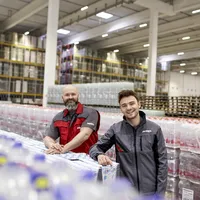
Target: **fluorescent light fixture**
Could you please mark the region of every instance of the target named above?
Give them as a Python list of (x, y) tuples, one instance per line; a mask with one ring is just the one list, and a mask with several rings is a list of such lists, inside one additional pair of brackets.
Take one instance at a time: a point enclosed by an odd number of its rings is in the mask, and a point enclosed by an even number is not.
[(186, 63), (180, 63), (180, 66), (186, 66)]
[(23, 34), (26, 35), (30, 34), (29, 33), (29, 31), (27, 31)]
[(149, 44), (144, 44), (143, 47), (149, 47), (151, 45)]
[(190, 39), (190, 36), (185, 36), (187, 37), (183, 37), (182, 40), (186, 40)]
[(185, 54), (184, 53), (184, 52), (180, 52), (176, 54), (180, 56)]
[(195, 72), (191, 72), (191, 75), (197, 75), (199, 73)]
[(147, 23), (143, 23), (145, 24), (140, 24), (139, 27), (142, 28), (147, 26)]
[(89, 6), (85, 6), (81, 8), (81, 11), (83, 11), (89, 8), (87, 7)]
[(192, 11), (192, 14), (200, 13), (200, 9)]
[(96, 15), (96, 16), (104, 19), (108, 19), (112, 17), (113, 17), (113, 15), (105, 12), (101, 12), (97, 14)]
[(107, 37), (109, 35), (107, 34), (103, 34), (102, 37)]
[(64, 34), (65, 35), (70, 33), (70, 31), (68, 30), (63, 29), (59, 29), (58, 28), (57, 33)]
[(79, 44), (79, 42), (74, 42), (75, 45)]
[(112, 52), (116, 53), (120, 51), (119, 50), (117, 49)]
[(180, 70), (180, 73), (185, 73), (185, 71), (184, 70)]

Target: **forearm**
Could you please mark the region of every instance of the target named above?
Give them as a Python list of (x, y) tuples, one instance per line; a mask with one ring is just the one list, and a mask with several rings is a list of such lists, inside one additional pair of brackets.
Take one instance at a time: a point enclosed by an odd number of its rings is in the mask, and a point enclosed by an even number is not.
[(46, 136), (43, 140), (46, 147), (49, 148), (53, 145), (51, 144), (55, 144), (57, 142), (55, 140), (48, 136)]
[(79, 133), (76, 137), (72, 138), (74, 139), (72, 140), (65, 145), (64, 148), (64, 153), (72, 150), (78, 147), (89, 138), (89, 134), (85, 134)]

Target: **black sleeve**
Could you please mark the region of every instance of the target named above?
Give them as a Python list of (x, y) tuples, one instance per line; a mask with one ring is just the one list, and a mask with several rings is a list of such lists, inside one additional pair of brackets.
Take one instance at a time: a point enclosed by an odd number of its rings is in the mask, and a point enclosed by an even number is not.
[(166, 189), (167, 183), (168, 166), (167, 157), (167, 149), (166, 149), (164, 137), (162, 131), (160, 127), (156, 135), (156, 146), (155, 150), (157, 166), (157, 193), (161, 195), (164, 195)]
[(113, 128), (113, 126), (111, 126), (109, 130), (100, 138), (96, 144), (91, 147), (89, 153), (91, 158), (94, 158), (92, 159), (97, 160), (97, 156), (101, 154), (103, 154), (113, 146), (114, 143), (115, 145), (115, 136)]
[(48, 136), (55, 140), (59, 138), (60, 136), (59, 132), (57, 127), (54, 126), (54, 120), (52, 120), (50, 127), (47, 128), (45, 134), (45, 136)]
[(90, 111), (86, 119), (82, 124), (81, 127), (86, 127), (90, 128), (95, 131), (97, 131), (99, 127), (100, 116), (99, 115), (97, 111), (93, 109), (90, 109)]

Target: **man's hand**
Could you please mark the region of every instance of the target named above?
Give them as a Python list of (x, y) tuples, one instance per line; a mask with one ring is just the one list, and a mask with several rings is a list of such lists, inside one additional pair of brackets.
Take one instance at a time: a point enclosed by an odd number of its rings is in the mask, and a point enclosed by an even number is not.
[(58, 154), (62, 153), (64, 145), (60, 145), (59, 143), (53, 143), (47, 151), (44, 152), (47, 154)]
[(44, 152), (47, 154), (52, 154), (50, 155), (56, 154), (60, 154), (61, 152), (59, 150), (52, 148), (50, 149), (49, 149), (46, 151)]
[(63, 148), (63, 145), (61, 145), (58, 143), (53, 143), (50, 147), (49, 149), (53, 149), (57, 150), (61, 152)]
[(102, 165), (106, 166), (107, 165), (112, 165), (112, 162), (108, 156), (104, 155), (98, 155), (97, 159), (99, 164)]
[(62, 148), (61, 153), (63, 154), (69, 152), (68, 148), (67, 150), (67, 145), (63, 145)]

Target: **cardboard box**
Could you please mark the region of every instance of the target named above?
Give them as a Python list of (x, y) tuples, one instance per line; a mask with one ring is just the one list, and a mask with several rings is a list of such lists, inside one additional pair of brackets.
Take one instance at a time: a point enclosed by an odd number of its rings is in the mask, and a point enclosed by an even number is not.
[(36, 63), (42, 64), (42, 52), (37, 52), (36, 61)]
[(10, 59), (10, 48), (8, 47), (4, 47), (4, 59)]
[(21, 92), (21, 80), (16, 80), (16, 83), (15, 92)]
[(28, 50), (26, 49), (24, 53), (24, 62), (30, 62), (30, 50)]
[(31, 51), (30, 60), (31, 63), (35, 63), (36, 61), (36, 51)]
[(37, 40), (37, 47), (39, 48), (43, 48), (43, 41), (42, 37), (38, 37)]
[(27, 93), (28, 89), (28, 82), (27, 81), (23, 81), (22, 90), (23, 93)]
[(24, 66), (24, 73), (23, 77), (29, 77), (29, 66)]
[(22, 48), (18, 48), (17, 51), (17, 60), (19, 61), (23, 61), (23, 55), (24, 57), (23, 53), (24, 55), (24, 50)]

